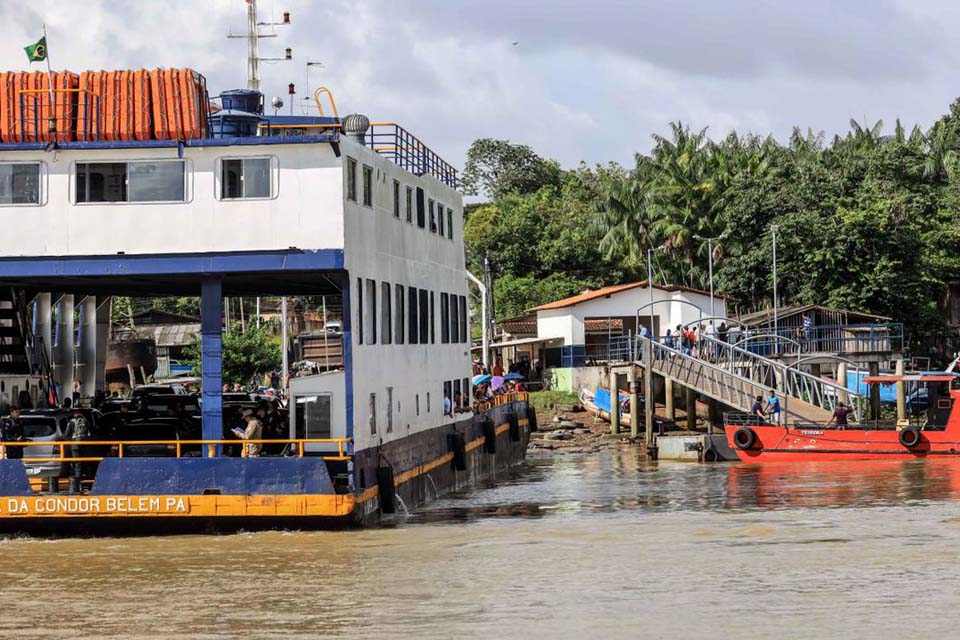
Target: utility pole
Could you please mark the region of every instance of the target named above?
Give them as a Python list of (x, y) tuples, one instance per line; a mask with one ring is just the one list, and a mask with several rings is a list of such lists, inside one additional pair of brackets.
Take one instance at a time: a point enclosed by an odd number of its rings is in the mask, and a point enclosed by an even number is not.
[(713, 278), (713, 251), (712, 246), (714, 241), (721, 241), (727, 234), (723, 233), (715, 237), (703, 237), (698, 235), (694, 235), (693, 238), (701, 241), (706, 240), (708, 244), (709, 283), (710, 300), (711, 310), (711, 317), (716, 318), (715, 305), (714, 285)]
[(484, 256), (484, 268), (483, 279), (484, 277), (485, 294), (487, 297), (487, 317), (484, 318), (484, 322), (488, 323), (488, 340), (492, 341), (495, 340), (495, 328), (494, 317), (495, 313), (492, 274), (489, 258), (486, 253)]
[(777, 239), (778, 225), (771, 225), (772, 245), (772, 265), (773, 287), (774, 333), (775, 337), (775, 354), (779, 353), (778, 313), (777, 269)]

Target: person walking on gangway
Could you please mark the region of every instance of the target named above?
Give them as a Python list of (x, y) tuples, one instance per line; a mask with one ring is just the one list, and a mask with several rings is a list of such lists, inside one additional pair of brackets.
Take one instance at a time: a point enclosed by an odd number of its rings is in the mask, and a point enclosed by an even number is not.
[(767, 401), (766, 412), (770, 419), (770, 423), (774, 425), (781, 425), (781, 410), (779, 398), (777, 396), (775, 391), (771, 388)]

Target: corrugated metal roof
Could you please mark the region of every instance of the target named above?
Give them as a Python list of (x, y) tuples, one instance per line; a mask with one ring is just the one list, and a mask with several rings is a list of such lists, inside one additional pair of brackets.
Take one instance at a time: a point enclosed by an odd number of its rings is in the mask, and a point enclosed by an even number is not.
[[(647, 288), (647, 281), (635, 282), (609, 286), (594, 290), (587, 290), (580, 294), (535, 307), (527, 311), (531, 312), (568, 307), (591, 300), (608, 296), (636, 288)], [(677, 285), (654, 285), (655, 289), (671, 292), (678, 291), (709, 295), (709, 292), (689, 287)], [(715, 294), (715, 298), (725, 299), (725, 296)]]
[[(821, 311), (827, 313), (842, 313), (856, 318), (882, 322), (890, 322), (891, 318), (875, 314), (832, 308), (814, 304), (793, 304), (778, 308), (778, 319), (782, 319), (810, 311)], [(739, 320), (748, 326), (755, 326), (773, 321), (773, 308), (762, 309), (762, 310), (740, 315)]]
[(135, 328), (135, 333), (139, 339), (153, 339), (157, 347), (177, 347), (186, 346), (193, 343), (200, 332), (200, 323), (188, 323), (190, 324), (144, 326)]

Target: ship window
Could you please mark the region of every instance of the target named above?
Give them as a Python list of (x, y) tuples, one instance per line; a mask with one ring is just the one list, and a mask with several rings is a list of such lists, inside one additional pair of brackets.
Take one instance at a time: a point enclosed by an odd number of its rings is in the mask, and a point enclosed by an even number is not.
[(0, 205), (35, 204), (40, 204), (40, 163), (0, 163)]
[(470, 406), (471, 398), (469, 379), (464, 377), (461, 381), (461, 387), (463, 391), (462, 399), (461, 404), (463, 408), (467, 408)]
[(430, 223), (430, 232), (437, 233), (437, 228), (435, 210), (435, 205), (433, 200), (431, 199), (428, 206), (429, 215)]
[(417, 289), (413, 287), (408, 287), (408, 322), (407, 339), (409, 344), (418, 344), (418, 296)]
[(377, 414), (376, 398), (376, 394), (371, 392), (370, 397), (370, 417), (369, 415), (370, 431), (371, 435), (375, 435), (377, 433), (376, 412)]
[(242, 159), (221, 159), (221, 199), (238, 199), (271, 198), (271, 158), (244, 158)]
[(460, 342), (468, 342), (467, 325), (467, 319), (466, 300), (465, 296), (459, 296), (459, 334)]
[(363, 205), (368, 206), (373, 206), (372, 179), (373, 171), (371, 167), (364, 165), (363, 168)]
[(377, 302), (376, 298), (377, 290), (375, 280), (367, 279), (366, 284), (366, 303), (367, 307), (365, 317), (366, 325), (365, 330), (366, 340), (365, 344), (371, 345), (377, 343), (377, 329), (376, 325), (377, 315)]
[(426, 412), (429, 413), (431, 412), (430, 392), (426, 392)]
[(406, 187), (406, 220), (409, 224), (413, 222), (413, 187)]
[(457, 296), (450, 293), (449, 300), (450, 305), (449, 316), (449, 321), (450, 343), (459, 343), (460, 341), (458, 333), (459, 328)]
[(404, 344), (405, 299), (405, 294), (403, 285), (397, 284), (395, 287), (395, 303), (394, 342), (397, 344)]
[[(453, 396), (450, 397), (451, 403), (451, 407), (459, 408), (460, 403), (462, 403), (461, 390), (461, 383), (459, 379), (453, 381)], [(456, 407), (453, 403), (454, 399), (458, 400)]]
[(390, 344), (392, 340), (392, 302), (390, 286), (389, 282), (381, 282), (381, 324), (380, 331), (382, 344)]
[(416, 191), (417, 222), (418, 228), (425, 228), (425, 205), (424, 192), (422, 188), (418, 187)]
[(326, 394), (311, 396), (296, 396), (296, 423), (295, 427), (297, 436), (310, 439), (325, 439), (331, 437), (331, 396)]
[(449, 294), (445, 293), (440, 293), (441, 327), (441, 343), (446, 344), (450, 342), (449, 319)]
[(162, 161), (142, 161), (122, 163), (77, 163), (76, 168), (76, 202), (81, 203), (114, 202), (185, 202), (185, 163), (181, 160), (164, 160)]
[(387, 422), (386, 433), (393, 433), (394, 414), (393, 403), (393, 387), (386, 387), (387, 395)]
[(419, 298), (419, 344), (429, 344), (429, 318), (428, 291), (424, 289), (418, 290)]
[(364, 327), (363, 291), (363, 279), (358, 277), (357, 282), (357, 345), (363, 345)]
[(439, 235), (444, 238), (445, 235), (445, 225), (444, 208), (442, 204), (438, 202), (437, 205), (437, 209), (439, 228)]
[(443, 397), (444, 401), (443, 406), (445, 416), (448, 414), (452, 415), (453, 398), (452, 393), (452, 385), (451, 381), (445, 381), (443, 384)]
[(432, 290), (430, 293), (429, 307), (430, 329), (430, 344), (436, 344), (435, 335), (435, 294)]
[(400, 184), (398, 180), (393, 180), (393, 197), (394, 217), (399, 219), (401, 215), (401, 211), (400, 194), (401, 193)]
[(419, 416), (420, 414), (420, 398), (419, 394), (416, 394), (415, 399), (416, 411), (416, 415)]
[(357, 202), (357, 192), (356, 171), (357, 161), (348, 157), (347, 160), (347, 170), (346, 174), (347, 184), (347, 200)]
[(446, 212), (447, 214), (447, 235), (448, 239), (453, 239), (453, 211), (451, 208), (447, 208)]

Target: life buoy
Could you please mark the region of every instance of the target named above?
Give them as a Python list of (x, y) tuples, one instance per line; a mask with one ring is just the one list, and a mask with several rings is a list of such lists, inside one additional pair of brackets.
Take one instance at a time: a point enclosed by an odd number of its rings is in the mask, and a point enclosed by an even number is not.
[(396, 507), (396, 491), (394, 475), (392, 467), (385, 465), (377, 468), (377, 482), (378, 488), (380, 509), (383, 514), (391, 514), (395, 513)]
[(908, 428), (900, 431), (898, 437), (901, 445), (909, 449), (913, 449), (920, 443), (921, 439), (920, 429), (914, 428)]
[(509, 413), (507, 419), (509, 426), (509, 436), (511, 441), (518, 442), (521, 440), (521, 433), (518, 416), (514, 413)]
[(484, 449), (488, 454), (496, 454), (496, 429), (494, 423), (489, 417), (485, 417), (482, 424), (482, 434), (484, 437)]
[(753, 448), (756, 443), (756, 435), (753, 429), (746, 427), (740, 427), (734, 434), (733, 440), (736, 447), (741, 450), (748, 450)]
[(447, 435), (448, 449), (453, 455), (452, 465), (455, 470), (459, 471), (463, 471), (467, 469), (465, 443), (463, 436), (459, 433), (452, 433)]
[(538, 431), (537, 418), (537, 414), (535, 408), (529, 405), (526, 410), (526, 414), (528, 422), (529, 429), (531, 433)]

